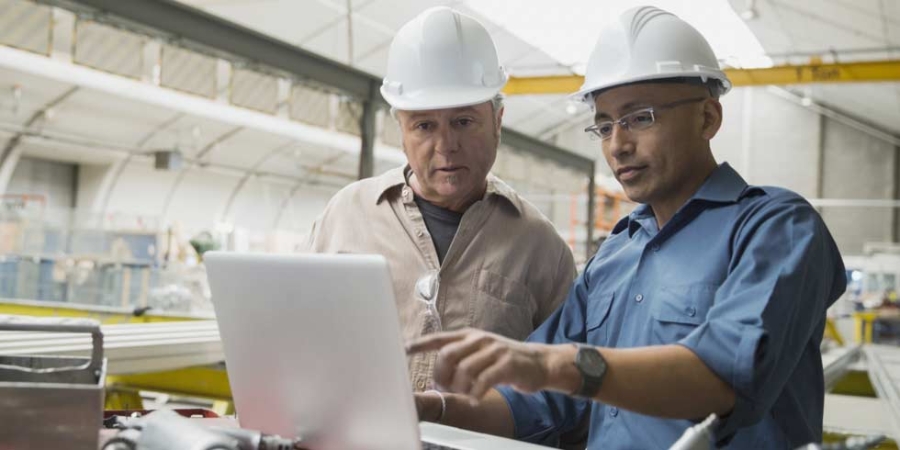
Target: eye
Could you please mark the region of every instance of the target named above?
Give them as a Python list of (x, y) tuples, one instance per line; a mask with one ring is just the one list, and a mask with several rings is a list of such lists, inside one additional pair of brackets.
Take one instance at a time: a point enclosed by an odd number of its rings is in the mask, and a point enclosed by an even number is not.
[(468, 126), (474, 123), (474, 122), (475, 121), (470, 118), (461, 118), (457, 120), (457, 124), (464, 127)]
[(635, 126), (647, 126), (653, 123), (653, 116), (651, 112), (647, 111), (637, 112), (633, 116), (629, 118), (629, 124)]
[(613, 124), (610, 122), (606, 122), (598, 125), (597, 129), (600, 135), (604, 137), (609, 136), (612, 134), (613, 128)]
[(432, 129), (433, 129), (433, 125), (429, 122), (419, 122), (415, 124), (415, 129), (417, 130), (424, 131), (428, 131)]

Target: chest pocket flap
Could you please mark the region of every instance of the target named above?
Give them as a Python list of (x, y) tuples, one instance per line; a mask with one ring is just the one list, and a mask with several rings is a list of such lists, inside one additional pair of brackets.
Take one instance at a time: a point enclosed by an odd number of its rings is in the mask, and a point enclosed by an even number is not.
[(533, 302), (533, 298), (530, 291), (525, 284), (513, 279), (488, 270), (481, 270), (478, 284), (478, 289), (483, 292), (498, 300), (524, 307), (529, 307)]
[(608, 319), (614, 296), (613, 293), (606, 293), (608, 294), (593, 295), (589, 296), (586, 306), (587, 326), (587, 332), (598, 328)]
[(708, 313), (713, 304), (717, 286), (709, 284), (691, 284), (687, 285), (666, 286), (660, 289), (651, 304), (651, 314), (656, 320), (663, 322), (678, 323), (692, 325), (700, 325), (705, 321)]
[(488, 270), (481, 270), (477, 286), (478, 293), (470, 303), (470, 314), (472, 326), (497, 333), (518, 340), (524, 340), (537, 325), (533, 317), (537, 307), (533, 296), (525, 284), (513, 279)]

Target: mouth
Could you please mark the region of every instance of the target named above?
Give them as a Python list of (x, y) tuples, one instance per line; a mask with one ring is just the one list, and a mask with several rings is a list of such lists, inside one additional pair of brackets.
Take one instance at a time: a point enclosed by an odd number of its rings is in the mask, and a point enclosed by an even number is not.
[(436, 172), (449, 173), (455, 173), (464, 169), (464, 167), (462, 166), (445, 166), (436, 169)]
[(640, 175), (648, 166), (626, 166), (618, 169), (616, 173), (617, 178), (621, 181), (628, 181)]

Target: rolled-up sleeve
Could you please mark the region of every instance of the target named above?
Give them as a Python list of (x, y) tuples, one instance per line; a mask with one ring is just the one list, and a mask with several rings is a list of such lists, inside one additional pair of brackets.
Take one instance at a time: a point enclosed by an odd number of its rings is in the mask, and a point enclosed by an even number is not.
[(801, 198), (791, 195), (775, 198), (753, 211), (733, 237), (731, 262), (726, 280), (717, 291), (706, 321), (678, 343), (693, 351), (718, 376), (732, 386), (736, 393), (736, 404), (730, 415), (722, 421), (717, 433), (720, 441), (726, 440), (739, 429), (757, 423), (771, 407), (795, 370), (806, 346), (811, 345), (811, 336), (822, 328), (825, 310), (844, 289), (834, 284), (845, 283), (843, 273), (834, 273), (840, 256), (817, 212)]
[[(590, 410), (590, 402), (562, 394), (544, 391), (533, 394), (523, 394), (508, 386), (501, 386), (497, 389), (505, 399), (513, 416), (515, 428), (515, 435), (517, 439), (538, 444), (555, 446), (561, 434), (574, 429)], [(585, 324), (585, 300), (588, 294), (590, 260), (583, 274), (577, 277), (562, 305), (539, 327), (528, 337), (527, 342), (558, 344), (586, 341)]]
[(590, 405), (588, 401), (578, 399), (562, 394), (544, 391), (533, 394), (525, 394), (518, 392), (507, 386), (503, 386), (498, 388), (513, 413), (516, 439), (541, 445), (554, 446), (558, 444), (560, 435), (575, 428), (590, 409)]

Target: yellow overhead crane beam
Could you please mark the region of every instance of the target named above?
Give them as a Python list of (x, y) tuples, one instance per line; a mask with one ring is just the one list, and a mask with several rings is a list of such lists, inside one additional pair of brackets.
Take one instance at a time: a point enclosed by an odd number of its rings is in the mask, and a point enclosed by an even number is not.
[[(900, 81), (900, 60), (875, 61), (831, 64), (785, 65), (770, 68), (750, 69), (725, 69), (725, 72), (735, 87), (746, 86), (802, 84), (815, 83), (860, 83), (894, 81)], [(583, 82), (583, 76), (566, 76), (518, 77), (511, 77), (503, 92), (508, 95), (541, 94), (569, 94), (579, 90)]]

